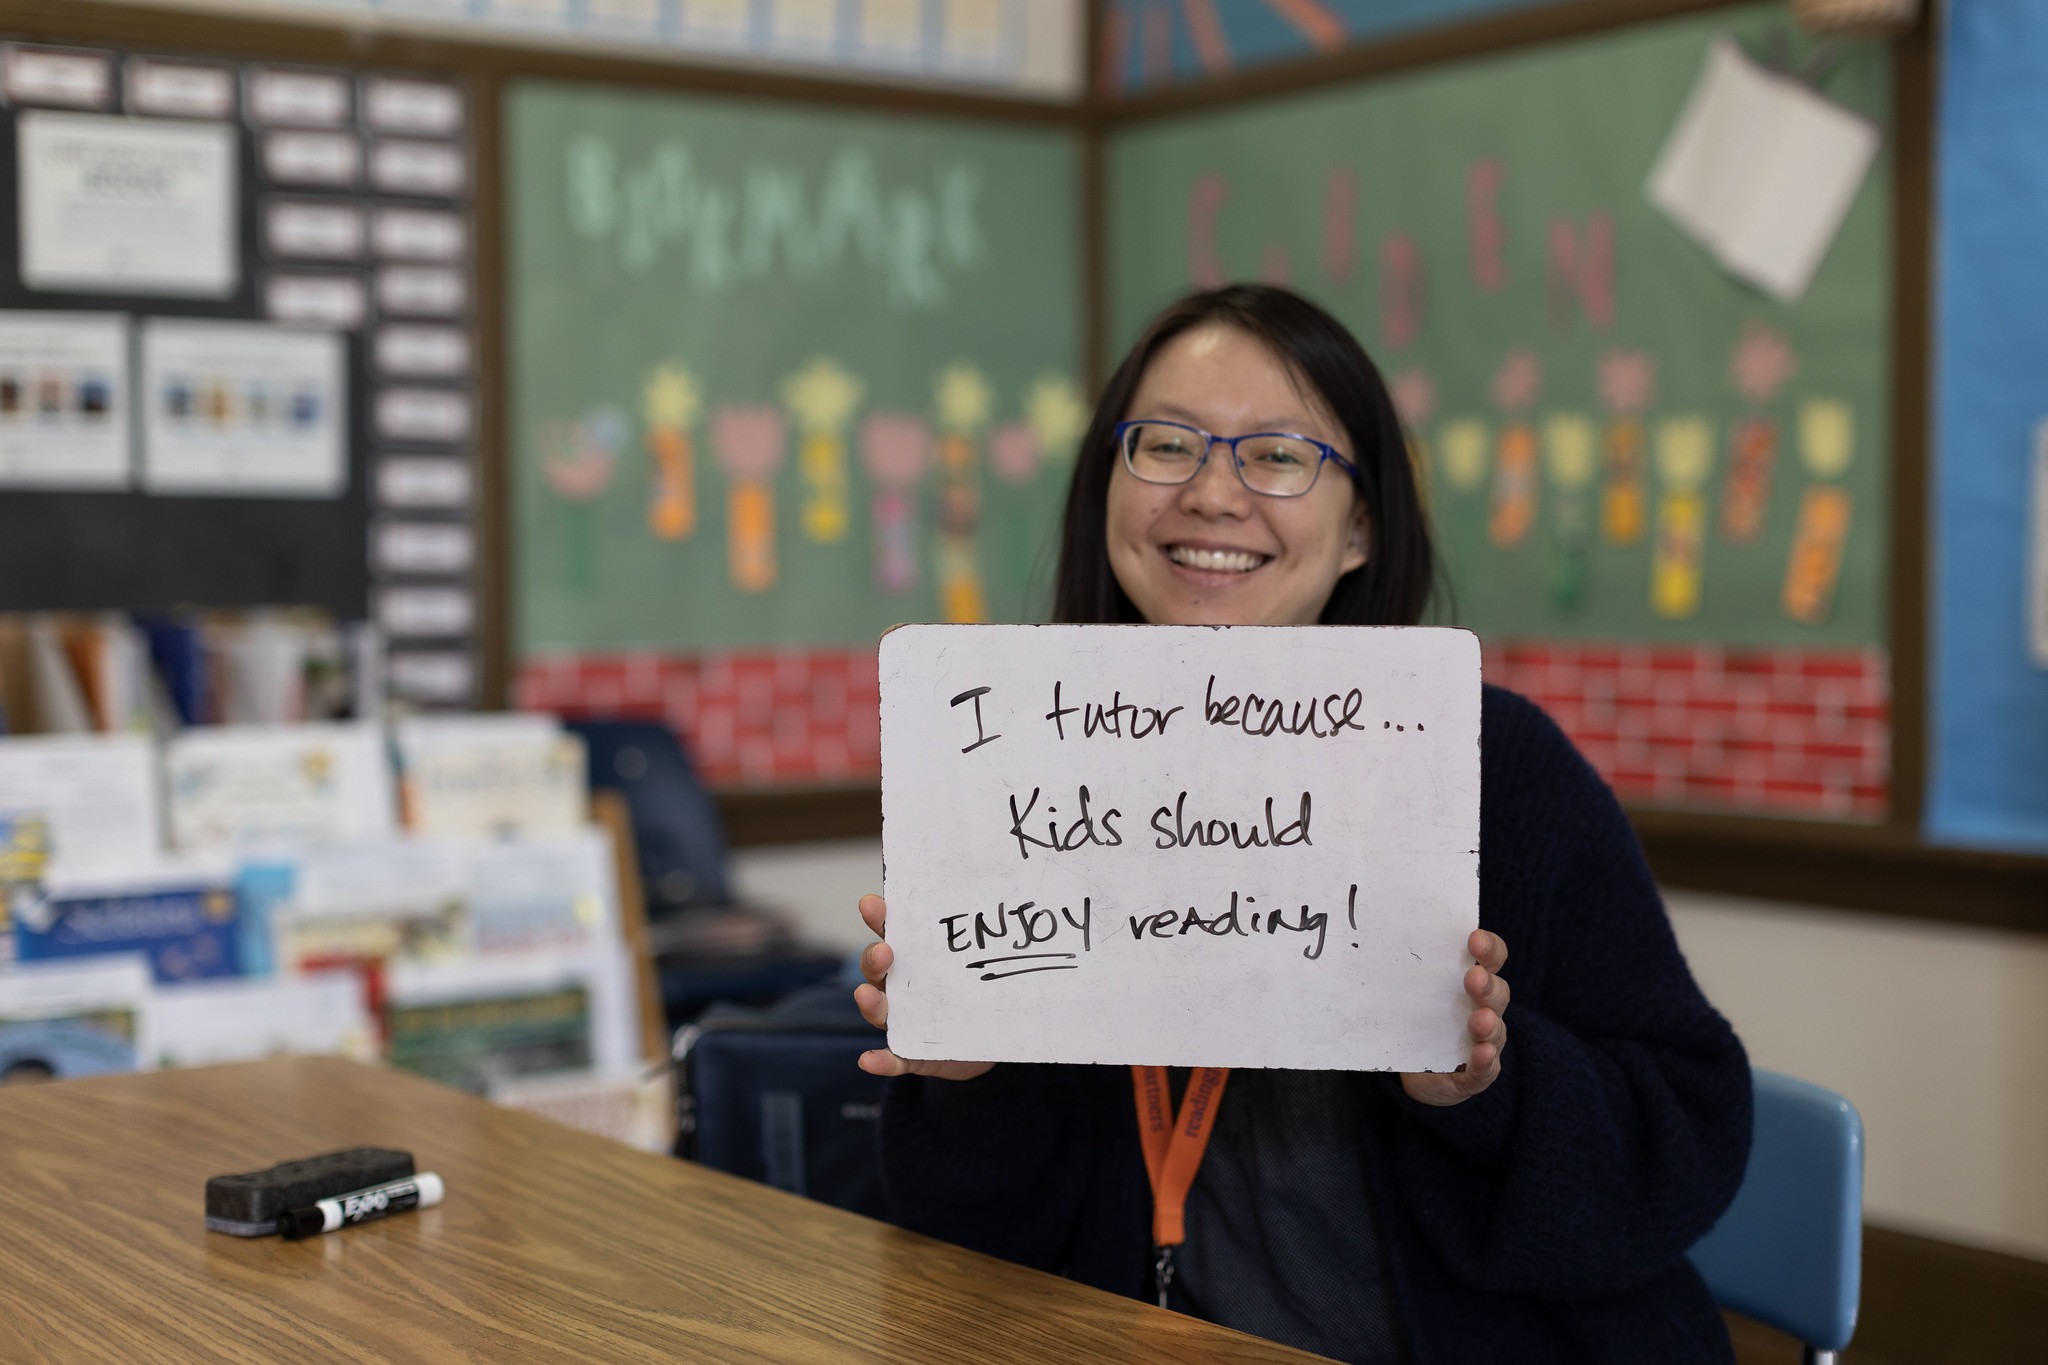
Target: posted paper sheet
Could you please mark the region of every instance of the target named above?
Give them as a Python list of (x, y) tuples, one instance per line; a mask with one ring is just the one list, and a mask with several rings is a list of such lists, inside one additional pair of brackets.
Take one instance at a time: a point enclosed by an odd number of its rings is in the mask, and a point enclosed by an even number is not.
[(1756, 66), (1730, 38), (1717, 39), (1650, 176), (1648, 197), (1735, 275), (1788, 304), (1802, 298), (1864, 179), (1881, 139), (1878, 129), (1866, 119), (1826, 99), (1793, 78)]
[(889, 1047), (918, 1059), (1447, 1071), (1466, 1061), (1468, 937), (1478, 922), (1480, 652), (1472, 633), (1438, 628), (911, 625), (888, 632), (880, 646), (885, 879), (891, 947)]
[(347, 483), (346, 360), (340, 334), (274, 325), (150, 318), (142, 328), (143, 484), (151, 493), (328, 497), (340, 495)]
[(239, 279), (237, 142), (234, 125), (27, 110), (19, 116), (17, 138), (22, 280), (30, 289), (194, 297), (226, 297), (234, 293)]
[(123, 315), (45, 311), (0, 311), (0, 486), (58, 489), (119, 489), (131, 483), (127, 324)]

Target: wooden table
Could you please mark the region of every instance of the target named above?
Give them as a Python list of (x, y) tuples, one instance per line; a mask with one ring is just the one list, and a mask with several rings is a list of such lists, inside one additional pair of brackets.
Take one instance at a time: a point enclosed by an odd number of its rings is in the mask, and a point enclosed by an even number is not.
[[(0, 1361), (551, 1360), (601, 1362), (1027, 1361), (1300, 1362), (1316, 1358), (1145, 1304), (1099, 1292), (680, 1161), (650, 1155), (403, 1074), (334, 1059), (306, 1058), (0, 1088)], [(206, 1177), (364, 1143), (407, 1149), (448, 1182), (444, 1205), (299, 1242), (237, 1238), (203, 1230), (203, 1187)]]

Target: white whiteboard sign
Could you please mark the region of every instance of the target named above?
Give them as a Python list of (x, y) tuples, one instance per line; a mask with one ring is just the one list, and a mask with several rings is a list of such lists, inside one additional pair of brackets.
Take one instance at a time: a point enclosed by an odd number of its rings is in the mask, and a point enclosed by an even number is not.
[(889, 1047), (916, 1059), (1448, 1071), (1467, 1059), (1466, 939), (1478, 923), (1480, 655), (1470, 632), (1433, 628), (913, 625), (890, 631), (880, 646), (885, 883), (891, 949)]

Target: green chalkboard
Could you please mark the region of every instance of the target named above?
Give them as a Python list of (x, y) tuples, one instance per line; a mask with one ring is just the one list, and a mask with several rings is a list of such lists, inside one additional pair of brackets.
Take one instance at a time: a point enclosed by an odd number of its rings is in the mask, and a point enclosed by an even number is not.
[(509, 397), (516, 649), (521, 653), (641, 647), (678, 650), (866, 643), (900, 620), (1023, 619), (1044, 579), (1055, 517), (1084, 412), (1077, 387), (1081, 308), (1076, 145), (1066, 131), (534, 82), (507, 91)]
[[(1353, 328), (1385, 370), (1408, 417), (1460, 623), (1490, 636), (1755, 645), (1882, 646), (1886, 639), (1890, 162), (1881, 150), (1804, 297), (1787, 306), (1732, 278), (1647, 200), (1644, 184), (1716, 36), (1763, 55), (1791, 30), (1782, 5), (1733, 8), (1312, 93), (1139, 125), (1112, 138), (1108, 161), (1112, 328), (1127, 342), (1153, 310), (1197, 280), (1283, 278), (1326, 304)], [(1880, 124), (1888, 104), (1889, 62), (1881, 43), (1847, 43), (1821, 92)]]

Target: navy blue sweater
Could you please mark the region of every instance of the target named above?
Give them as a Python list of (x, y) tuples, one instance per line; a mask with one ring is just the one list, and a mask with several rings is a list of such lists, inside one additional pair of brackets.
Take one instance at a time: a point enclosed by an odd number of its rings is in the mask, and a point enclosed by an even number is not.
[[(1501, 1074), (1485, 1092), (1454, 1107), (1426, 1107), (1407, 1098), (1394, 1075), (1359, 1073), (1367, 1120), (1361, 1133), (1403, 1319), (1419, 1365), (1733, 1361), (1727, 1335), (1705, 1286), (1682, 1255), (1714, 1222), (1741, 1184), (1751, 1132), (1750, 1076), (1743, 1048), (1691, 979), (1632, 831), (1611, 793), (1547, 716), (1520, 696), (1488, 686), (1483, 696), (1480, 919), (1511, 951), (1503, 975), (1512, 988)], [(885, 1183), (905, 1226), (1130, 1297), (1150, 1294), (1150, 1202), (1126, 1068), (1006, 1064), (966, 1083), (900, 1077), (889, 1089), (880, 1129)]]

